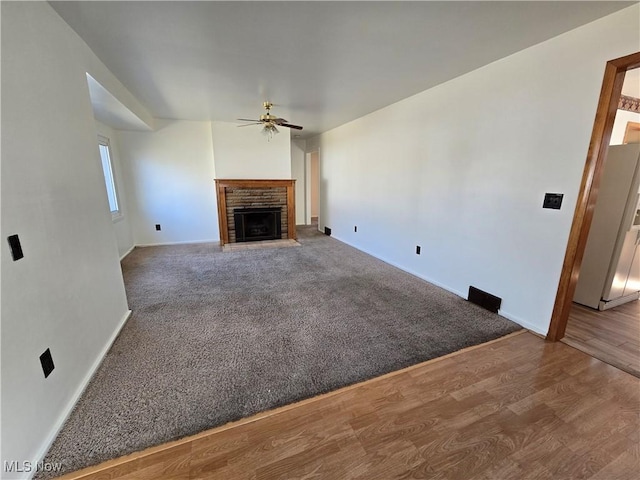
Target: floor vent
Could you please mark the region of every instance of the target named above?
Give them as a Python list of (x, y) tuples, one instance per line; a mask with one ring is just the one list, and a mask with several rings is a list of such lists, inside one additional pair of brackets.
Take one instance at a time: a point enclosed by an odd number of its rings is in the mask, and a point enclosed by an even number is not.
[(494, 313), (498, 313), (501, 305), (502, 299), (489, 293), (483, 291), (475, 287), (471, 286), (469, 287), (468, 300), (470, 302), (478, 305)]

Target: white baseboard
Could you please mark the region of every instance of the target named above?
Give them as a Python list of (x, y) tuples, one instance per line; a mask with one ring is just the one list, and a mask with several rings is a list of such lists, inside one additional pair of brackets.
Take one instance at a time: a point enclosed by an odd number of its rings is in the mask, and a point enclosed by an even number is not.
[(466, 294), (458, 291), (450, 287), (428, 277), (422, 274), (412, 270), (378, 255), (363, 248), (355, 245), (338, 237), (332, 235), (332, 238), (335, 238), (341, 242), (346, 244), (373, 257), (421, 279), (429, 283), (439, 287), (464, 299), (466, 299)]
[(133, 245), (120, 257), (120, 261), (121, 261), (135, 249), (135, 245)]
[(166, 246), (171, 245), (191, 244), (206, 243), (218, 244), (221, 242), (218, 240), (206, 239), (204, 240), (187, 241), (171, 242), (156, 243), (144, 244), (136, 244), (134, 248), (137, 247)]
[[(450, 287), (421, 274), (382, 257), (378, 255), (335, 236), (331, 237), (335, 239), (384, 262), (412, 275), (413, 275), (429, 283), (439, 287), (466, 300), (467, 296), (464, 292), (460, 292)], [(523, 320), (514, 315), (500, 310), (498, 314), (499, 315), (520, 325), (525, 328), (541, 335), (546, 336), (547, 332), (540, 329), (539, 326)]]
[(547, 331), (541, 329), (539, 325), (535, 325), (516, 316), (504, 311), (500, 310), (499, 315), (500, 315), (516, 323), (529, 330), (545, 337), (547, 336)]
[[(89, 370), (78, 387), (70, 400), (65, 407), (54, 427), (43, 443), (36, 456), (38, 462), (42, 461), (66, 421), (102, 362), (104, 358), (122, 329), (132, 314), (132, 310), (128, 310), (120, 321), (119, 324), (105, 345)], [(34, 475), (30, 475), (26, 478), (32, 478)]]

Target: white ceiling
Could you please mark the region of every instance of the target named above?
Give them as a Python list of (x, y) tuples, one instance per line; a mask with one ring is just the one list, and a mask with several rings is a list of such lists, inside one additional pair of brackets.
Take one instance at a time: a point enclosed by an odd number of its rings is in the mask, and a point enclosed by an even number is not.
[(269, 100), (277, 104), (272, 113), (304, 126), (303, 136), (310, 136), (330, 129), (525, 48), (628, 6), (629, 2), (332, 2), (154, 2), (55, 1), (51, 5), (85, 41), (122, 83), (158, 118), (234, 121), (238, 118), (255, 118), (262, 113), (262, 101)]

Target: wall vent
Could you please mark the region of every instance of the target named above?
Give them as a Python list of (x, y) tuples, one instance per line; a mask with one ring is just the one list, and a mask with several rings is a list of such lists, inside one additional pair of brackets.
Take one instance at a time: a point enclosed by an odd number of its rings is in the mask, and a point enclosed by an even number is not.
[(475, 287), (471, 286), (469, 287), (468, 300), (470, 302), (478, 305), (496, 314), (500, 308), (502, 299), (489, 293), (483, 291)]
[(324, 231), (325, 235), (331, 236), (329, 235), (331, 235), (331, 228), (327, 227), (324, 227)]

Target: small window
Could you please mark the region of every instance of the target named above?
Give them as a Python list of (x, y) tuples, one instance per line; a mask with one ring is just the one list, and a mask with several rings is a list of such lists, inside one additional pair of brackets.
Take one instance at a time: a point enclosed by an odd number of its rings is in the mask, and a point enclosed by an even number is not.
[(112, 163), (110, 150), (109, 139), (101, 136), (99, 136), (99, 148), (106, 188), (110, 210), (113, 217), (121, 216), (119, 208)]

